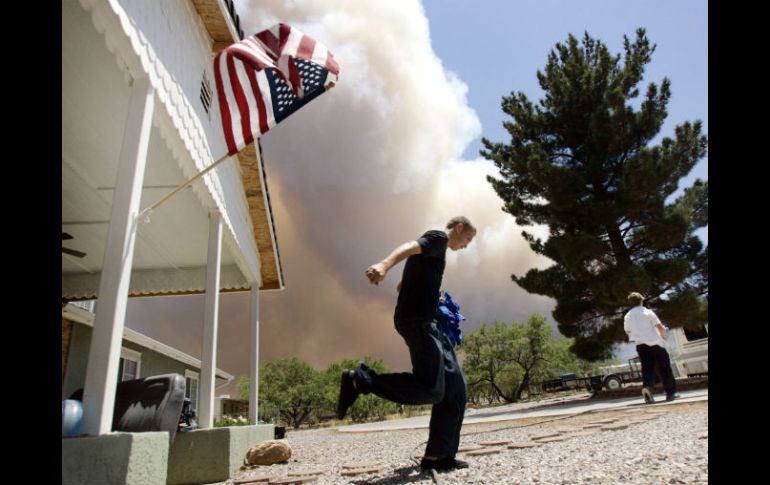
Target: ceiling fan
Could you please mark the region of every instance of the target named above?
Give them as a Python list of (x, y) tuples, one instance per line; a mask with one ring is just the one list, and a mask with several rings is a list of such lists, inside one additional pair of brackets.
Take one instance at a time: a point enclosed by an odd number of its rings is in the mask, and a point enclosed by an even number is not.
[[(62, 247), (62, 252), (69, 255), (79, 258), (82, 258), (86, 256), (86, 253), (64, 247)], [(62, 241), (66, 240), (73, 239), (73, 235), (72, 237), (69, 233), (62, 232)]]

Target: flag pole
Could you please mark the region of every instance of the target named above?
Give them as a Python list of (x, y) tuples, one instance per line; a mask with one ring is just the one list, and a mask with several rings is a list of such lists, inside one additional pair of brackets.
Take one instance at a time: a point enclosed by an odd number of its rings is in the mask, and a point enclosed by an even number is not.
[(231, 156), (226, 154), (183, 184), (178, 187), (150, 206), (141, 211), (137, 216), (137, 219), (140, 219), (146, 215), (147, 217), (147, 221), (149, 221), (149, 213), (151, 212), (161, 205), (166, 201), (201, 177), (227, 159)]

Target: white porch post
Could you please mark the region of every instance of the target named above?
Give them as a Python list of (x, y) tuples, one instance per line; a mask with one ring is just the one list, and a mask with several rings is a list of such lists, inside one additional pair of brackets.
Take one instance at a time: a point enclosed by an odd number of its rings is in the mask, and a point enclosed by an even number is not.
[(119, 162), (103, 265), (98, 294), (98, 303), (91, 340), (83, 397), (83, 409), (82, 434), (101, 435), (111, 432), (120, 353), (136, 233), (136, 217), (139, 207), (154, 105), (154, 91), (147, 77), (133, 81)]
[(258, 424), (258, 402), (259, 380), (259, 283), (255, 282), (251, 288), (250, 297), (251, 295), (250, 304), (251, 340), (250, 383), (249, 406), (249, 417), (251, 424)]
[(201, 428), (213, 428), (213, 415), (216, 362), (218, 315), (222, 234), (222, 221), (221, 214), (217, 211), (210, 211), (210, 217), (206, 279), (203, 343), (200, 389), (200, 408), (198, 412), (199, 419), (198, 423)]

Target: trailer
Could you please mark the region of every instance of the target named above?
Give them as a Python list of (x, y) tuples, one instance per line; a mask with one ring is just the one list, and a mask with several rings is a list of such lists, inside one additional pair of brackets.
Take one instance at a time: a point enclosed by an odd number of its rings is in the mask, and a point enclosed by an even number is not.
[(639, 356), (628, 360), (628, 364), (621, 366), (612, 366), (603, 368), (603, 372), (600, 376), (604, 388), (611, 390), (619, 389), (625, 384), (633, 382), (642, 382), (641, 366)]
[(562, 374), (557, 378), (541, 382), (542, 392), (554, 392), (584, 388), (589, 391), (601, 389), (603, 384), (599, 376), (578, 377), (573, 373), (569, 374)]
[(708, 376), (708, 323), (699, 328), (694, 330), (688, 330), (681, 328), (671, 329), (670, 334), (671, 345), (669, 347), (669, 353), (671, 357), (673, 369), (676, 377), (699, 377)]
[(562, 374), (557, 378), (548, 380), (541, 383), (542, 392), (555, 392), (573, 389), (584, 389), (590, 392), (599, 391), (603, 389), (615, 390), (620, 388), (625, 384), (633, 382), (641, 382), (642, 378), (640, 362), (638, 356), (628, 360), (628, 364), (606, 367), (602, 369), (602, 373), (595, 375), (580, 377), (573, 373)]

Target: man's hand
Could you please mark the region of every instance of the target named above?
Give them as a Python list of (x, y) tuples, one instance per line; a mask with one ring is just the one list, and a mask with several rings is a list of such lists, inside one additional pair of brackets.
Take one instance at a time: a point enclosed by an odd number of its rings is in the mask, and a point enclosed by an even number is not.
[(380, 262), (369, 267), (365, 272), (366, 276), (372, 284), (377, 285), (384, 279), (389, 269), (390, 269), (404, 259), (412, 255), (419, 254), (423, 251), (417, 241), (409, 241), (401, 245), (392, 251), (390, 255)]
[(668, 333), (666, 329), (662, 324), (657, 324), (656, 327), (659, 334), (663, 340), (667, 340), (668, 336)]
[(371, 284), (378, 285), (382, 281), (383, 281), (387, 273), (386, 266), (382, 263), (378, 263), (371, 266), (367, 269), (365, 273)]

